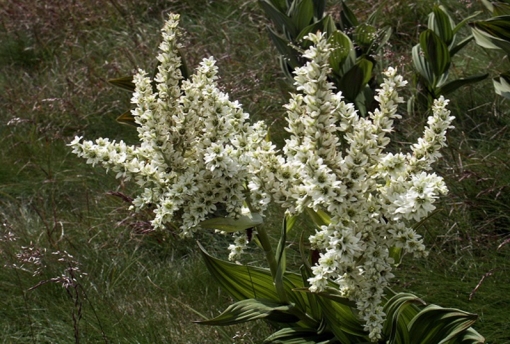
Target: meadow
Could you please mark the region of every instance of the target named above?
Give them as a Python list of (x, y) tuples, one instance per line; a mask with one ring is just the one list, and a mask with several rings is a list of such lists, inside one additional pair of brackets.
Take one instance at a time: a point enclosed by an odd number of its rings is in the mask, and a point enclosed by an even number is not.
[[(205, 56), (214, 56), (218, 62), (221, 86), (249, 112), (253, 120), (263, 120), (270, 125), (274, 141), (281, 144), (285, 138), (283, 108), (292, 87), (280, 69), (265, 28), (269, 21), (254, 0), (108, 0), (57, 1), (0, 0), (0, 233), (0, 338), (2, 343), (222, 343), (260, 343), (272, 330), (264, 321), (220, 328), (196, 325), (192, 322), (216, 315), (232, 301), (208, 273), (197, 249), (197, 239), (212, 253), (224, 258), (229, 240), (204, 231), (194, 239), (181, 240), (172, 231), (153, 231), (150, 226), (151, 214), (129, 212), (129, 199), (138, 192), (135, 184), (121, 182), (101, 168), (88, 165), (66, 146), (77, 134), (91, 140), (101, 136), (136, 143), (136, 129), (116, 122), (116, 118), (130, 108), (130, 94), (109, 84), (107, 80), (133, 74), (138, 67), (153, 71), (161, 26), (169, 12), (180, 13), (184, 47), (183, 54), (191, 69)], [(506, 244), (510, 237), (510, 108), (507, 100), (495, 94), (490, 79), (460, 89), (449, 96), (455, 127), (448, 135), (448, 147), (434, 169), (445, 178), (450, 192), (440, 203), (440, 210), (419, 227), (430, 252), (428, 259), (414, 260), (407, 256), (396, 272), (393, 289), (413, 292), (427, 302), (462, 309), (480, 315), (474, 327), (491, 343), (510, 343), (510, 244)], [(411, 49), (425, 25), (434, 2), (429, 0), (378, 2), (374, 0), (350, 6), (361, 19), (380, 8), (380, 24), (392, 26), (393, 34), (381, 55), (379, 69), (394, 65), (412, 83)], [(497, 52), (487, 51), (472, 43), (454, 59), (452, 73), (459, 76), (488, 72), (492, 76), (508, 68), (508, 62)], [(409, 112), (403, 107), (403, 119), (394, 134), (402, 145), (416, 140), (428, 114), (419, 111)], [(452, 0), (442, 2), (457, 21), (484, 7), (471, 0)], [(278, 225), (282, 210), (271, 209), (268, 226)], [(250, 252), (247, 261), (261, 262), (256, 252)], [(302, 219), (297, 225), (310, 232), (309, 224)], [(338, 8), (333, 1), (329, 9), (334, 15)]]

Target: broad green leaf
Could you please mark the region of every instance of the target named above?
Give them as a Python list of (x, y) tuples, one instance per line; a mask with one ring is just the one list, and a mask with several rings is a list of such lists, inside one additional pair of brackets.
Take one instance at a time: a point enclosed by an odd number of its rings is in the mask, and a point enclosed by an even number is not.
[(312, 21), (314, 12), (313, 5), (313, 0), (295, 0), (289, 10), (289, 16), (294, 24), (295, 28), (299, 31), (308, 26), (309, 26)]
[[(276, 291), (270, 271), (266, 269), (236, 264), (215, 258), (208, 254), (203, 247), (199, 244), (207, 269), (218, 282), (222, 288), (237, 300), (252, 299), (260, 299), (280, 302), (279, 296)], [(283, 277), (283, 282), (289, 301), (302, 311), (305, 312), (307, 308), (307, 300), (299, 293), (290, 292), (295, 288), (303, 287), (303, 283), (300, 275), (287, 272)]]
[(447, 46), (435, 32), (429, 29), (428, 29), (420, 34), (420, 46), (426, 59), (429, 63), (436, 78), (443, 74), (448, 70), (450, 63), (450, 56), (449, 51)]
[(277, 9), (283, 13), (286, 13), (287, 9), (287, 7), (286, 0), (269, 0), (272, 5)]
[(329, 37), (328, 42), (331, 46), (332, 49), (329, 60), (331, 67), (336, 74), (341, 76), (343, 73), (344, 67), (347, 67), (347, 70), (351, 68), (352, 64), (355, 60), (355, 53), (353, 44), (349, 37), (342, 32), (337, 30)]
[(370, 46), (373, 42), (377, 36), (376, 32), (377, 32), (376, 28), (374, 26), (367, 24), (359, 24), (355, 29), (354, 35), (354, 39), (357, 44), (366, 48)]
[(456, 90), (461, 87), (467, 85), (481, 81), (487, 78), (489, 74), (485, 73), (487, 74), (477, 75), (476, 75), (451, 81), (443, 86), (438, 90), (438, 94), (444, 95), (445, 96)]
[(112, 79), (109, 79), (108, 82), (109, 83), (115, 86), (131, 92), (135, 92), (135, 85), (133, 81), (133, 76), (128, 76), (124, 77)]
[(236, 232), (244, 230), (255, 227), (263, 223), (263, 218), (260, 214), (256, 213), (252, 213), (250, 217), (243, 215), (236, 219), (233, 218), (223, 217), (214, 218), (202, 221), (199, 225), (203, 228), (211, 229), (215, 229), (227, 232)]
[(268, 17), (272, 20), (275, 25), (283, 30), (284, 29), (289, 32), (290, 36), (294, 38), (297, 34), (297, 30), (294, 24), (290, 18), (284, 13), (280, 11), (268, 0), (259, 0), (260, 5)]
[(294, 291), (308, 293), (317, 295), (334, 301), (338, 303), (346, 306), (352, 308), (356, 308), (356, 303), (342, 296), (341, 295), (338, 289), (338, 285), (334, 285), (334, 287), (326, 287), (325, 291), (320, 292), (312, 293), (309, 289), (308, 287), (300, 288), (295, 288)]
[[(322, 313), (320, 307), (316, 298), (316, 294), (312, 293), (306, 293), (307, 301), (308, 299), (309, 310), (306, 312), (311, 315), (312, 318), (318, 321), (322, 318)], [(313, 276), (312, 275), (310, 268), (305, 264), (300, 267), (300, 269), (303, 282), (304, 288), (309, 288), (310, 285), (307, 279)], [(296, 289), (293, 290), (296, 291)]]
[(334, 333), (336, 338), (342, 343), (358, 343), (364, 339), (368, 342), (368, 334), (363, 331), (363, 327), (361, 323), (353, 313), (350, 307), (336, 302), (327, 298), (318, 295), (317, 299), (322, 311), (327, 327)]
[(354, 66), (350, 70), (345, 73), (337, 86), (338, 88), (346, 98), (351, 101), (355, 100), (359, 94), (367, 84), (372, 76), (373, 63), (365, 58), (360, 58)]
[(477, 319), (477, 315), (456, 309), (449, 308), (445, 308), (435, 305), (429, 305), (419, 312), (411, 321), (408, 325), (410, 337), (410, 343), (431, 344), (441, 344), (446, 343), (465, 331), (475, 323)]
[(415, 45), (412, 50), (412, 57), (413, 65), (416, 70), (423, 78), (423, 79), (427, 81), (428, 85), (433, 85), (434, 81), (434, 74), (432, 68), (430, 64), (423, 55), (421, 50), (420, 45)]
[(135, 117), (132, 115), (131, 110), (128, 110), (116, 118), (116, 121), (120, 123), (137, 127), (139, 126), (139, 124), (135, 122)]
[(397, 267), (401, 264), (403, 256), (403, 249), (395, 246), (393, 246), (389, 251), (389, 257), (393, 259), (394, 261), (395, 267)]
[(225, 311), (215, 318), (203, 321), (194, 321), (198, 324), (216, 326), (221, 326), (232, 325), (264, 318), (268, 320), (283, 323), (294, 323), (300, 320), (297, 317), (289, 313), (293, 306), (274, 302), (273, 301), (256, 299), (246, 299), (237, 302), (229, 306)]
[(414, 304), (418, 304), (425, 305), (425, 303), (414, 295), (407, 293), (399, 293), (391, 297), (385, 304), (383, 309), (386, 316), (386, 320), (383, 326), (383, 333), (389, 344), (399, 344), (410, 343), (409, 334), (407, 325), (416, 314), (418, 314), (419, 310)]
[(443, 7), (436, 5), (433, 10), (429, 15), (428, 22), (428, 28), (435, 32), (442, 41), (449, 47), (454, 38), (454, 34), (452, 28), (454, 25), (453, 21)]
[(263, 343), (266, 344), (327, 344), (339, 343), (334, 337), (332, 333), (326, 333), (318, 334), (318, 331), (315, 329), (306, 329), (297, 327), (295, 328), (290, 328), (286, 327), (274, 333), (265, 339)]
[(300, 66), (298, 59), (298, 53), (295, 49), (290, 46), (290, 42), (283, 38), (272, 30), (269, 26), (267, 28), (269, 36), (273, 43), (276, 47), (280, 54), (285, 58), (285, 62), (293, 69), (294, 69)]
[[(336, 29), (332, 16), (328, 15), (320, 20), (304, 28), (297, 36), (296, 41), (300, 42), (307, 35), (311, 33), (316, 34), (318, 31), (326, 33), (327, 37), (330, 37), (332, 33), (336, 31)], [(307, 46), (311, 44), (310, 42)]]
[(322, 19), (324, 17), (324, 13), (326, 6), (326, 0), (313, 0), (314, 14), (315, 19), (318, 20)]

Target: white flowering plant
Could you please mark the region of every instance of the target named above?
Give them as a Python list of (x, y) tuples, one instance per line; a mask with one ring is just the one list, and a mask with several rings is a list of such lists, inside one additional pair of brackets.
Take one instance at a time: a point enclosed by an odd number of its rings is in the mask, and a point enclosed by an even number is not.
[[(151, 206), (154, 210), (153, 229), (171, 228), (187, 238), (199, 230), (212, 229), (233, 235), (228, 262), (212, 257), (202, 248), (206, 266), (222, 287), (238, 300), (216, 318), (200, 323), (211, 325), (228, 325), (262, 318), (277, 323), (279, 330), (266, 339), (265, 343), (360, 343), (364, 342), (399, 343), (481, 343), (485, 341), (472, 327), (477, 315), (424, 303), (414, 295), (394, 292), (389, 288), (393, 268), (406, 252), (420, 258), (427, 254), (421, 237), (413, 227), (435, 210), (434, 202), (448, 191), (443, 179), (431, 171), (431, 166), (441, 155), (439, 150), (446, 145), (446, 133), (453, 119), (443, 97), (435, 101), (422, 137), (406, 152), (387, 152), (395, 120), (400, 118), (397, 106), (404, 101), (397, 93), (407, 83), (390, 67), (375, 98), (380, 107), (362, 118), (328, 80), (330, 45), (322, 33), (308, 34), (311, 46), (302, 56), (309, 62), (295, 71), (296, 92), (285, 107), (289, 137), (280, 151), (268, 138), (268, 128), (263, 122), (251, 123), (239, 103), (231, 100), (217, 85), (217, 69), (213, 58), (205, 58), (190, 78), (184, 80), (180, 71), (178, 15), (173, 14), (165, 24), (158, 58), (158, 71), (152, 81), (142, 69), (133, 78), (135, 89), (132, 100), (136, 107), (132, 112), (141, 142), (135, 146), (101, 137), (93, 142), (78, 137), (69, 144), (75, 154), (116, 173), (117, 178), (135, 181), (143, 191), (131, 202), (134, 212)], [(294, 226), (296, 217), (302, 213), (308, 215), (316, 225), (316, 232), (307, 239), (318, 259), (308, 259), (302, 244), (304, 261), (299, 273), (288, 271), (286, 265), (286, 237)], [(277, 247), (273, 250), (264, 221), (264, 215), (270, 203), (282, 206), (286, 211)], [(265, 254), (269, 269), (231, 262), (240, 259), (252, 236)]]

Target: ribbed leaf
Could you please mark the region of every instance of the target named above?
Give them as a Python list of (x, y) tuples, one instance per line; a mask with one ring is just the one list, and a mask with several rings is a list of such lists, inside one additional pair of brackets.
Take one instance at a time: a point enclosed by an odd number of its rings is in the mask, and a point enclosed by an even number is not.
[(377, 37), (376, 32), (377, 31), (375, 27), (371, 25), (363, 23), (357, 26), (354, 33), (355, 41), (358, 45), (365, 47), (372, 45), (372, 44), (376, 37)]
[(484, 21), (478, 21), (469, 24), (472, 28), (472, 32), (478, 45), (488, 49), (502, 49), (510, 56), (510, 15), (509, 15), (495, 17)]
[(312, 0), (295, 0), (289, 10), (289, 15), (297, 31), (300, 31), (311, 24), (314, 15), (313, 2)]
[(321, 344), (338, 343), (338, 341), (334, 338), (333, 334), (329, 333), (318, 334), (317, 330), (313, 329), (293, 328), (283, 328), (266, 338), (263, 343), (267, 344)]
[(337, 30), (329, 37), (328, 42), (331, 45), (332, 49), (329, 60), (331, 68), (335, 74), (342, 76), (344, 70), (349, 70), (352, 66), (355, 60), (355, 53), (353, 44), (349, 37), (342, 32)]
[(331, 222), (331, 218), (327, 213), (322, 210), (314, 211), (314, 210), (310, 208), (306, 208), (306, 211), (309, 217), (311, 218), (315, 225), (319, 227), (323, 225), (329, 225)]
[(412, 50), (412, 57), (413, 65), (416, 70), (427, 82), (431, 86), (434, 82), (434, 76), (432, 68), (430, 64), (423, 55), (421, 50), (420, 45), (415, 45)]
[(265, 318), (265, 319), (281, 323), (293, 323), (299, 320), (297, 317), (289, 313), (293, 306), (278, 303), (266, 300), (254, 299), (245, 299), (237, 302), (229, 306), (225, 311), (215, 318), (203, 321), (196, 321), (195, 323), (204, 325), (219, 326), (233, 325), (236, 324)]
[(287, 226), (287, 217), (284, 217), (283, 223), (275, 255), (277, 267), (276, 276), (275, 274), (274, 282), (276, 290), (279, 296), (281, 301), (287, 301), (287, 292), (283, 283), (283, 277), (286, 270), (286, 248)]
[(338, 85), (338, 89), (341, 90), (343, 95), (350, 101), (354, 101), (365, 86), (366, 86), (372, 75), (373, 63), (365, 58), (360, 58), (354, 66), (344, 74)]
[(213, 218), (201, 222), (200, 225), (203, 228), (211, 229), (215, 229), (227, 232), (236, 232), (252, 228), (263, 223), (263, 219), (261, 215), (257, 213), (252, 213), (252, 217), (245, 216), (241, 216), (237, 219), (224, 217)]
[(436, 78), (439, 78), (439, 76), (446, 72), (449, 67), (451, 58), (450, 57), (449, 51), (447, 46), (437, 34), (433, 30), (428, 29), (420, 34), (420, 46), (426, 59), (429, 63)]
[(429, 305), (419, 312), (411, 321), (408, 325), (410, 337), (409, 343), (430, 344), (441, 344), (446, 343), (465, 331), (475, 323), (477, 315), (460, 310), (448, 308), (443, 308), (436, 305)]
[(510, 15), (510, 4), (508, 3), (501, 2), (497, 1), (492, 3), (493, 9), (493, 15), (495, 16)]
[(454, 27), (454, 22), (442, 6), (435, 5), (433, 11), (429, 14), (428, 23), (428, 28), (435, 32), (442, 40), (448, 47), (452, 43), (454, 35), (452, 28)]
[[(327, 15), (320, 20), (304, 28), (297, 36), (296, 41), (300, 42), (307, 35), (311, 33), (315, 34), (319, 31), (325, 33), (326, 33), (327, 37), (330, 37), (332, 33), (336, 31), (336, 28), (333, 20), (331, 16)], [(308, 45), (312, 44), (310, 42)]]
[(455, 35), (461, 28), (475, 17), (481, 14), (483, 12), (481, 11), (477, 11), (471, 15), (467, 17), (466, 17), (453, 28), (453, 34)]
[(445, 96), (463, 86), (481, 81), (488, 77), (488, 76), (487, 72), (486, 74), (470, 76), (471, 77), (457, 79), (450, 82), (446, 84), (439, 89), (437, 93)]
[[(201, 245), (199, 244), (206, 266), (211, 275), (217, 280), (221, 287), (237, 300), (252, 299), (260, 299), (280, 302), (279, 296), (276, 291), (270, 271), (266, 269), (236, 264), (215, 258), (209, 255)], [(286, 273), (283, 277), (283, 283), (290, 302), (296, 305), (301, 311), (305, 312), (308, 307), (306, 299), (299, 293), (290, 292), (295, 288), (303, 287), (303, 283), (300, 275), (293, 273)]]
[(350, 8), (346, 5), (345, 0), (342, 0), (342, 7), (340, 15), (340, 25), (342, 30), (345, 31), (350, 28), (355, 27), (359, 25), (359, 23), (356, 17)]
[(318, 20), (322, 19), (324, 15), (324, 13), (326, 6), (326, 0), (313, 0), (314, 13), (314, 17)]
[(414, 295), (407, 293), (398, 293), (385, 303), (384, 310), (386, 317), (383, 328), (383, 333), (389, 344), (401, 344), (410, 343), (409, 334), (407, 325), (416, 314), (418, 314), (419, 310), (414, 304), (420, 304), (425, 305), (425, 303)]

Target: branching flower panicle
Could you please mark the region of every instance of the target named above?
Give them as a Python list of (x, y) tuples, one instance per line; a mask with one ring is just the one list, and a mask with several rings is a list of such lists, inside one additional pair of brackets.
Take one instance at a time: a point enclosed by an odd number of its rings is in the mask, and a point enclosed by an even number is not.
[[(244, 112), (237, 101), (230, 101), (227, 94), (220, 91), (217, 85), (217, 69), (213, 57), (204, 59), (189, 80), (183, 80), (179, 68), (182, 62), (177, 54), (179, 32), (177, 28), (179, 15), (171, 15), (163, 29), (163, 41), (160, 46), (158, 73), (153, 81), (141, 69), (134, 78), (135, 90), (132, 101), (136, 106), (132, 113), (138, 126), (139, 145), (134, 146), (101, 138), (94, 141), (82, 141), (78, 136), (71, 144), (74, 153), (87, 159), (90, 164), (100, 164), (116, 173), (117, 178), (134, 179), (144, 191), (133, 202), (133, 208), (138, 210), (152, 204), (156, 207), (152, 224), (156, 229), (168, 226), (180, 228), (182, 235), (189, 236), (198, 228), (201, 222), (212, 217), (240, 217), (245, 201), (250, 201), (246, 188), (251, 173), (256, 175), (262, 170), (256, 158), (258, 151), (270, 151), (275, 148), (266, 141), (267, 129), (263, 123), (248, 124), (249, 115)], [(267, 206), (267, 194), (261, 189), (252, 200), (252, 210), (262, 212)], [(156, 84), (156, 91), (153, 90), (152, 82)]]
[(295, 85), (300, 93), (294, 94), (286, 107), (288, 126), (291, 138), (286, 141), (284, 156), (277, 159), (280, 164), (274, 174), (274, 197), (292, 213), (298, 213), (310, 207), (313, 211), (326, 211), (331, 217), (330, 224), (321, 226), (309, 239), (313, 247), (321, 252), (318, 264), (312, 267), (313, 276), (309, 280), (311, 291), (323, 291), (333, 279), (344, 296), (355, 301), (372, 340), (380, 339), (384, 315), (381, 304), (385, 289), (393, 276), (391, 272), (394, 261), (390, 256), (390, 250), (395, 247), (418, 256), (427, 254), (421, 238), (412, 228), (413, 222), (423, 219), (435, 208), (433, 204), (438, 197), (448, 191), (441, 177), (427, 172), (440, 155), (439, 148), (445, 145), (445, 134), (453, 118), (446, 109), (447, 101), (441, 98), (434, 103), (433, 112), (423, 135), (407, 154), (385, 152), (395, 119), (401, 118), (397, 113), (398, 105), (404, 101), (396, 92), (407, 83), (391, 68), (384, 72), (384, 80), (375, 98), (380, 106), (365, 118), (358, 115), (353, 105), (343, 102), (341, 94), (335, 92), (327, 77), (330, 68), (328, 64), (330, 48), (323, 34), (307, 36), (314, 44), (303, 56), (311, 61), (295, 71)]

